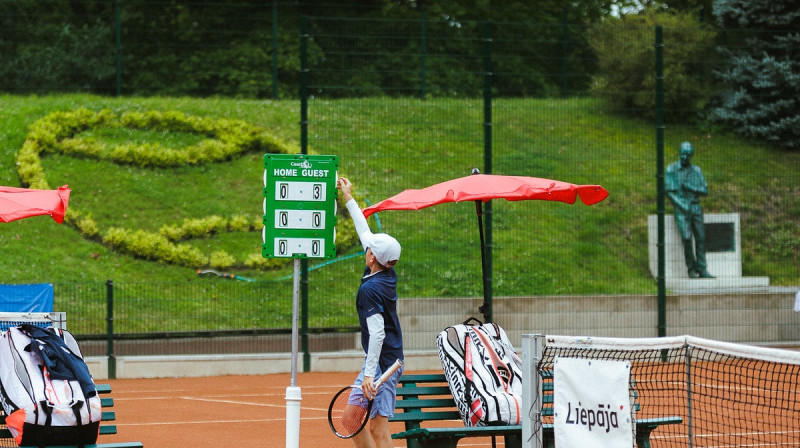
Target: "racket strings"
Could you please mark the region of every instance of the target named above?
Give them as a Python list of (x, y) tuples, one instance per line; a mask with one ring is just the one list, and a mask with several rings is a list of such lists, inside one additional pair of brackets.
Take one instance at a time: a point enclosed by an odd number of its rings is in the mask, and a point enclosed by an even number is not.
[[(354, 385), (345, 388), (339, 391), (334, 397), (328, 409), (328, 419), (330, 427), (339, 438), (349, 438), (353, 437), (357, 434), (366, 426), (372, 406), (372, 401), (365, 397), (361, 387)], [(376, 389), (380, 387), (387, 379), (402, 367), (402, 361), (398, 359), (389, 369), (381, 375), (375, 383)]]
[(349, 387), (339, 392), (331, 404), (329, 411), (329, 421), (335, 433), (341, 437), (349, 437), (354, 435), (360, 431), (366, 423), (368, 419), (369, 400), (363, 395), (363, 391), (357, 387)]

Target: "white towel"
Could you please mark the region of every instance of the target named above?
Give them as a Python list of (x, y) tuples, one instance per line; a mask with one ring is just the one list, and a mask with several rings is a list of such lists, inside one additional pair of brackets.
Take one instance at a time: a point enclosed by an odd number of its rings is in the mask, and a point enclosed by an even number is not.
[(800, 312), (800, 291), (798, 291), (796, 295), (794, 306), (794, 311), (796, 312)]

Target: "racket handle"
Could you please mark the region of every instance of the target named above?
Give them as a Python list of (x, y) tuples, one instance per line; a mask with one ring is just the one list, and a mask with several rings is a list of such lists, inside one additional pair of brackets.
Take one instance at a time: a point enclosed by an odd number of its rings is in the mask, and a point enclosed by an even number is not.
[(380, 376), (375, 383), (375, 387), (376, 389), (392, 375), (403, 365), (402, 361), (398, 359), (395, 363)]

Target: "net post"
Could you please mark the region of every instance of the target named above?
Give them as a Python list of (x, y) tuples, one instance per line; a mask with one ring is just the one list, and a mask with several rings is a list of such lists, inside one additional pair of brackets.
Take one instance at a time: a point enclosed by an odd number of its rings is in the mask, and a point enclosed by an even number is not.
[(67, 330), (66, 312), (51, 312), (50, 315), (50, 319), (54, 328), (58, 328), (63, 330)]
[(538, 366), (542, 358), (544, 346), (544, 335), (522, 334), (523, 363), (522, 368), (523, 386), (522, 400), (523, 404), (522, 429), (522, 448), (541, 448), (543, 443), (541, 427), (542, 391), (541, 378), (538, 372)]
[(688, 444), (689, 448), (694, 446), (693, 418), (692, 409), (692, 384), (691, 379), (692, 377), (691, 370), (692, 347), (688, 343), (685, 348), (685, 366), (686, 382), (687, 404), (687, 414)]

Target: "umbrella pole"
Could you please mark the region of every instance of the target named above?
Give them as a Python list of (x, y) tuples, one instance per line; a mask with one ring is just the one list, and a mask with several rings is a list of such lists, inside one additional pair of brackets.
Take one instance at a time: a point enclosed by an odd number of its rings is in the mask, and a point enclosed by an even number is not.
[(483, 222), (482, 217), (483, 213), (482, 208), (482, 204), (480, 200), (476, 200), (476, 210), (478, 221), (480, 241), (482, 272), (483, 291), (484, 301), (478, 310), (484, 315), (484, 321), (488, 323), (492, 321), (492, 309), (491, 302), (489, 299), (487, 265), (485, 245)]

